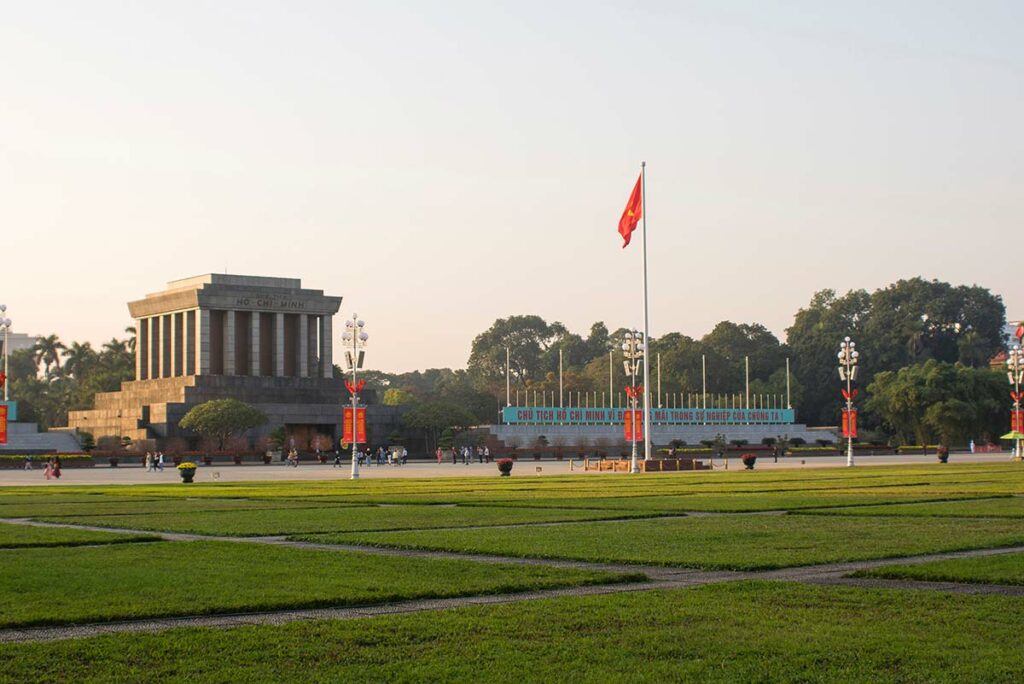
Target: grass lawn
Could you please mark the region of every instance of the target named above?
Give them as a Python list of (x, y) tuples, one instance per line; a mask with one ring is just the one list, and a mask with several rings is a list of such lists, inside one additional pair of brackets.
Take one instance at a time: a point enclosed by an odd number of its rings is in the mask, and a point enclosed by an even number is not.
[(1014, 636), (1024, 630), (1019, 600), (997, 596), (971, 596), (773, 583), (735, 583), (694, 589), (555, 599), (346, 621), (299, 622), (281, 626), (252, 626), (221, 630), (182, 629), (159, 634), (111, 635), (53, 643), (1, 645), (2, 679), (13, 682), (87, 681), (264, 681), (341, 682), (419, 681), (524, 683), (529, 682), (823, 682), (904, 683), (1019, 682), (1024, 676), (1024, 662)]
[(95, 515), (112, 515), (158, 513), (192, 513), (206, 511), (301, 508), (342, 507), (350, 504), (310, 500), (219, 498), (206, 497), (191, 499), (141, 499), (133, 497), (95, 497), (90, 502), (55, 502), (40, 501), (5, 504), (0, 502), (0, 518), (23, 517), (73, 517)]
[(16, 549), (30, 547), (74, 546), (96, 544), (114, 544), (156, 540), (156, 536), (132, 534), (122, 534), (64, 528), (48, 528), (0, 523), (0, 549)]
[(493, 505), (509, 505), (595, 508), (660, 512), (706, 511), (711, 512), (735, 512), (803, 509), (807, 508), (863, 506), (871, 504), (943, 500), (985, 495), (929, 493), (925, 487), (886, 488), (740, 493), (703, 493), (672, 495), (576, 498), (540, 498), (521, 501), (494, 501)]
[[(156, 530), (216, 535), (253, 536), (354, 531), (416, 529), (604, 519), (651, 515), (643, 512), (586, 510), (576, 509), (568, 510), (537, 508), (430, 506), (359, 506), (273, 509), (184, 513), (93, 516), (74, 517), (74, 522), (85, 525), (133, 529)], [(52, 520), (70, 522), (66, 519), (54, 518)]]
[(940, 561), (902, 566), (886, 566), (857, 572), (853, 576), (897, 579), (1013, 585), (1024, 585), (1024, 554), (1011, 553), (997, 555)]
[(914, 555), (943, 551), (1024, 544), (1024, 526), (1012, 520), (904, 518), (791, 515), (726, 515), (718, 516), (525, 527), (513, 529), (434, 530), (313, 535), (300, 538), (325, 542), (364, 544), (519, 556), (684, 566), (714, 569), (767, 569), (790, 566)]
[(9, 588), (0, 594), (0, 627), (76, 623), (163, 616), (258, 611), (284, 608), (373, 604), (416, 598), (512, 592), (532, 589), (614, 581), (640, 577), (519, 565), (492, 565), (459, 560), (402, 558), (368, 554), (278, 547), (245, 543), (205, 542), (161, 542), (66, 549), (23, 549), (0, 552), (0, 585)]
[(917, 503), (897, 505), (887, 505), (807, 511), (812, 514), (856, 516), (899, 516), (928, 517), (959, 517), (1024, 518), (1024, 497), (1010, 497), (925, 503)]

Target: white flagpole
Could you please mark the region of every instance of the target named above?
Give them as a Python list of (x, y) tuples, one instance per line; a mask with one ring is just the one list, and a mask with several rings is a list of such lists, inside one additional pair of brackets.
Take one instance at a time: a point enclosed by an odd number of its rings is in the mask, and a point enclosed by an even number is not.
[(650, 343), (649, 332), (648, 282), (647, 271), (647, 233), (646, 220), (647, 216), (646, 203), (646, 192), (645, 173), (646, 161), (641, 161), (641, 193), (643, 232), (643, 273), (644, 315), (644, 334), (645, 354), (643, 366), (644, 370), (644, 461), (651, 461), (650, 401), (649, 350)]
[(511, 405), (510, 400), (510, 348), (506, 346), (506, 405), (509, 406)]
[(559, 408), (564, 407), (563, 384), (563, 351), (561, 347), (559, 349)]

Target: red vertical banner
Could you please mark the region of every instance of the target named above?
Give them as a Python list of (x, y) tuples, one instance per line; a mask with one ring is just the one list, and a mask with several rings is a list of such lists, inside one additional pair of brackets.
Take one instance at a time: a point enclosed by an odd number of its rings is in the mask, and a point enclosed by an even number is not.
[(1013, 432), (1024, 432), (1024, 410), (1011, 410), (1011, 428)]
[(8, 441), (8, 405), (0, 405), (0, 444), (6, 444)]
[(642, 411), (638, 410), (634, 411), (626, 410), (623, 415), (624, 419), (624, 438), (628, 441), (634, 440), (634, 431), (636, 432), (635, 440), (640, 441), (644, 439), (643, 434), (643, 428)]
[(842, 414), (842, 436), (845, 438), (857, 438), (857, 410), (855, 409), (849, 410), (843, 409)]
[[(361, 444), (366, 443), (366, 419), (365, 408), (356, 408), (356, 443)], [(353, 416), (351, 407), (345, 407), (343, 411), (343, 434), (342, 441), (349, 444), (353, 443), (352, 433), (353, 427)]]

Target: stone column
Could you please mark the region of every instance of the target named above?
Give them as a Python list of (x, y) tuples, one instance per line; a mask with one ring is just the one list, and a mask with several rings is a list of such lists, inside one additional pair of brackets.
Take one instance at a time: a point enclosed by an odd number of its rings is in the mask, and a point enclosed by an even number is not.
[(299, 337), (297, 346), (298, 358), (297, 375), (300, 377), (307, 377), (309, 373), (308, 327), (308, 314), (299, 314), (298, 327), (298, 335)]
[(308, 376), (313, 377), (319, 376), (319, 371), (318, 336), (319, 316), (313, 315), (307, 317), (307, 343), (308, 369)]
[(158, 361), (158, 370), (156, 377), (162, 378), (167, 377), (167, 349), (166, 338), (168, 325), (165, 314), (158, 316), (159, 322), (157, 339), (158, 349), (157, 359)]
[(198, 308), (195, 313), (195, 344), (196, 366), (195, 373), (198, 375), (208, 375), (210, 372), (210, 347), (209, 343), (210, 333), (210, 314), (208, 309)]
[(178, 353), (177, 335), (178, 331), (177, 314), (173, 313), (169, 315), (169, 339), (170, 343), (169, 374), (170, 377), (176, 377), (178, 373), (177, 361)]
[(323, 378), (333, 378), (333, 373), (332, 329), (332, 314), (326, 314), (321, 317), (320, 365), (321, 373)]
[(254, 310), (250, 315), (251, 322), (250, 331), (250, 375), (255, 376), (260, 376), (260, 360), (261, 356), (260, 345), (260, 312)]
[(135, 380), (145, 380), (148, 376), (148, 369), (146, 365), (147, 358), (148, 328), (142, 328), (146, 323), (146, 319), (138, 319), (135, 321), (136, 335), (135, 358), (136, 363), (135, 372)]
[(274, 376), (279, 377), (284, 376), (284, 313), (274, 313), (274, 338), (273, 371)]
[(160, 377), (160, 341), (159, 337), (160, 327), (160, 323), (159, 316), (153, 316), (148, 319), (149, 331), (149, 373), (148, 375), (149, 379), (155, 379)]
[(224, 375), (235, 375), (235, 345), (236, 341), (235, 330), (235, 311), (229, 310), (224, 313), (224, 326), (223, 359)]

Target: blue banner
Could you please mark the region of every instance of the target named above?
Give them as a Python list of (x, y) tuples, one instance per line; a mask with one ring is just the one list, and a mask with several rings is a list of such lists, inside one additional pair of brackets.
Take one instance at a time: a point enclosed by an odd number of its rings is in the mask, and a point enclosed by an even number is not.
[(8, 405), (8, 422), (17, 422), (17, 401), (4, 401), (0, 400), (0, 405)]
[[(791, 409), (681, 409), (651, 408), (651, 424), (670, 425), (698, 425), (705, 424), (728, 425), (759, 424), (791, 424), (795, 422), (795, 412)], [(594, 424), (613, 425), (623, 425), (625, 409), (620, 408), (506, 407), (502, 410), (504, 423), (511, 425), (590, 425)]]

